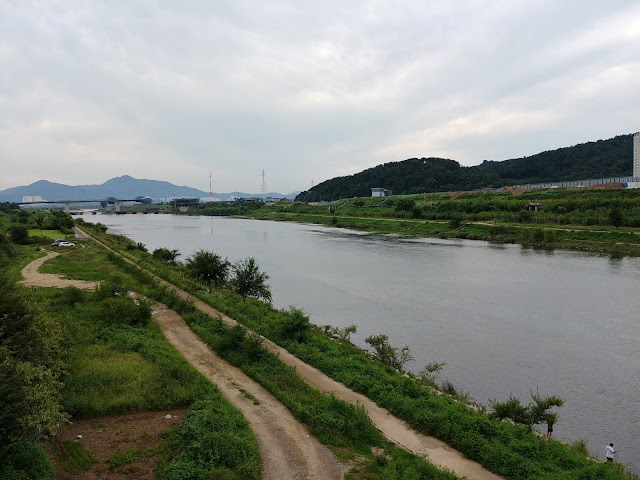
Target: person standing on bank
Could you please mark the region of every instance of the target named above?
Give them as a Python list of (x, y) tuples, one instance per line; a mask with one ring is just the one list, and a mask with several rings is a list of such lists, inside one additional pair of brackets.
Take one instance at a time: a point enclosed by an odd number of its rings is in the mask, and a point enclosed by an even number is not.
[(610, 444), (606, 446), (606, 459), (608, 463), (612, 463), (614, 458), (614, 454), (616, 453), (613, 447), (614, 445), (615, 444), (611, 443)]

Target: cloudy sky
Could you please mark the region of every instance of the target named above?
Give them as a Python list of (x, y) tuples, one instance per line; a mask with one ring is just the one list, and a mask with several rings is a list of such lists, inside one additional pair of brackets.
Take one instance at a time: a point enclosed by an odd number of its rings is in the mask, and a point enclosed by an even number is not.
[(0, 190), (42, 179), (69, 184), (98, 184), (124, 174), (208, 189), (211, 171), (214, 191), (260, 192), (264, 168), (268, 190), (284, 193), (305, 189), (331, 177), (354, 173), (379, 164), (414, 157), (441, 156), (472, 166), (486, 159), (502, 160), (640, 130), (640, 2), (632, 0), (522, 0), (338, 1), (272, 0), (188, 1), (98, 0), (58, 1), (0, 0)]

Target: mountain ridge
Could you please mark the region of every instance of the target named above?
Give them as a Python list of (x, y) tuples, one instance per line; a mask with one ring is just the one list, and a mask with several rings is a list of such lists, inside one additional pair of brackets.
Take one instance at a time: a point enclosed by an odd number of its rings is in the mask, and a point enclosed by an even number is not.
[(317, 201), (366, 196), (371, 194), (371, 188), (380, 187), (392, 190), (394, 195), (473, 190), (484, 188), (499, 188), (506, 185), (529, 184), (599, 178), (632, 176), (633, 152), (633, 134), (626, 134), (607, 139), (546, 151), (530, 156), (499, 161), (486, 160), (479, 165), (468, 167), (462, 166), (455, 160), (434, 157), (413, 158), (396, 162), (390, 162), (366, 169), (353, 175), (330, 179), (300, 193), (295, 199), (301, 201)]
[[(138, 196), (147, 196), (157, 200), (175, 197), (196, 197), (200, 198), (209, 197), (209, 193), (192, 187), (177, 185), (167, 181), (144, 179), (138, 179), (128, 175), (123, 175), (118, 177), (114, 177), (101, 184), (69, 185), (43, 180), (39, 180), (29, 185), (13, 187), (0, 191), (0, 202), (21, 202), (24, 196), (39, 196), (48, 201), (63, 200), (81, 200), (104, 199), (108, 197), (125, 198), (134, 198)], [(252, 194), (241, 192), (219, 193), (213, 192), (213, 197), (222, 200), (227, 200), (233, 197), (258, 197), (293, 198), (300, 192), (296, 191), (285, 195), (275, 192), (260, 194)]]

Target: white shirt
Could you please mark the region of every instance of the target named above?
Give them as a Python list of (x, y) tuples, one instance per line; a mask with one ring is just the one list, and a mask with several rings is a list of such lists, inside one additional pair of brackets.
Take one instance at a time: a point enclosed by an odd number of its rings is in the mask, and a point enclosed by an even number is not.
[(606, 447), (606, 457), (609, 458), (613, 458), (614, 456), (615, 451), (612, 446), (608, 445)]

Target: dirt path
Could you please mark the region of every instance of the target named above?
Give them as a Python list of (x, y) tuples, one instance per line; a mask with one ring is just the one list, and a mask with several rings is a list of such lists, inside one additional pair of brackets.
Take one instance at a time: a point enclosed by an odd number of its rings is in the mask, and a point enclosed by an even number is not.
[(348, 467), (338, 461), (330, 450), (309, 433), (306, 427), (298, 422), (287, 408), (261, 386), (247, 376), (239, 369), (229, 364), (214, 353), (189, 327), (177, 313), (158, 303), (154, 315), (154, 320), (158, 323), (169, 342), (199, 371), (217, 386), (226, 398), (242, 411), (259, 443), (263, 472), (262, 478), (275, 480), (288, 479), (342, 479), (345, 471)]
[(59, 253), (49, 251), (45, 256), (33, 261), (23, 268), (21, 273), (25, 280), (17, 282), (23, 285), (31, 287), (48, 287), (65, 288), (70, 286), (74, 286), (81, 289), (92, 290), (97, 286), (99, 282), (87, 281), (82, 280), (64, 279), (61, 275), (53, 274), (45, 274), (38, 272), (44, 262), (59, 255)]
[[(387, 410), (380, 407), (366, 397), (351, 390), (344, 385), (330, 378), (317, 369), (307, 364), (291, 354), (286, 350), (267, 339), (263, 337), (265, 345), (269, 350), (280, 357), (283, 362), (295, 368), (306, 382), (324, 392), (333, 393), (336, 397), (354, 404), (359, 403), (364, 407), (374, 424), (387, 438), (408, 451), (427, 458), (432, 463), (451, 470), (457, 475), (466, 477), (470, 480), (502, 480), (502, 478), (485, 469), (477, 462), (467, 459), (459, 452), (438, 439), (419, 433), (403, 421), (395, 417)], [(195, 297), (147, 271), (151, 275), (160, 283), (176, 291), (181, 297), (191, 300), (197, 308), (214, 317), (219, 317), (228, 325), (234, 326), (237, 322), (211, 307)], [(95, 238), (94, 240), (114, 253), (119, 254)], [(131, 264), (140, 267), (131, 260), (121, 257)]]
[[(154, 320), (161, 328), (167, 339), (193, 366), (218, 387), (221, 392), (228, 400), (242, 411), (258, 441), (262, 463), (262, 478), (267, 480), (298, 479), (338, 480), (343, 478), (348, 466), (340, 463), (330, 450), (309, 433), (307, 427), (296, 420), (288, 409), (266, 390), (235, 367), (220, 358), (194, 333), (177, 313), (160, 303), (155, 303)], [(73, 285), (79, 288), (94, 289), (97, 283), (78, 280), (63, 279), (59, 275), (38, 273), (38, 269), (47, 260), (60, 254), (50, 251), (46, 256), (33, 261), (21, 271), (25, 279), (21, 283), (27, 286), (56, 287), (62, 288)]]

